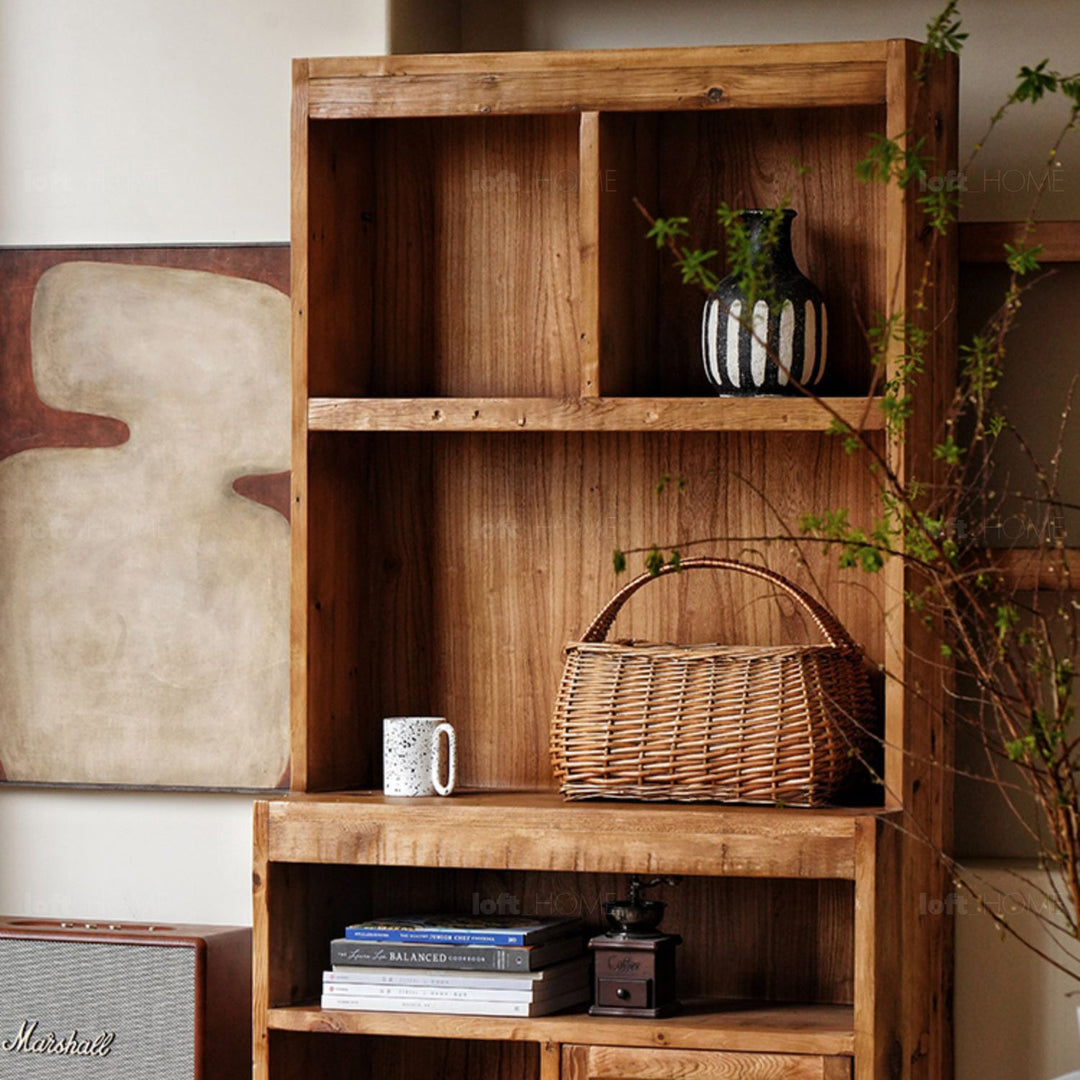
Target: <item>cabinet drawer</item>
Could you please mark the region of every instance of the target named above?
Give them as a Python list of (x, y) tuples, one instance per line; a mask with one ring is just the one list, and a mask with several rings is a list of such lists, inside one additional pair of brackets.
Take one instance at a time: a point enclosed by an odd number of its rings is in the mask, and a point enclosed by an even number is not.
[(851, 1080), (851, 1058), (779, 1054), (755, 1054), (715, 1051), (683, 1050), (659, 1050), (578, 1045), (563, 1047), (561, 1080)]
[(597, 1005), (608, 1007), (625, 1007), (648, 1008), (652, 1006), (649, 980), (643, 980), (608, 978), (597, 979), (596, 1000)]

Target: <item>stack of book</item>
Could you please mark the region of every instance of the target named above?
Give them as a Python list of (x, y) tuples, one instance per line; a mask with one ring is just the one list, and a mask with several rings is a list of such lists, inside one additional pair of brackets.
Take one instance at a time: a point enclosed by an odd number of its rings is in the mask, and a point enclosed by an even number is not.
[(324, 972), (322, 1008), (506, 1016), (540, 1016), (588, 1002), (590, 993), (589, 973), (580, 920), (570, 918), (428, 915), (374, 920), (346, 927), (345, 937), (331, 942), (331, 970)]

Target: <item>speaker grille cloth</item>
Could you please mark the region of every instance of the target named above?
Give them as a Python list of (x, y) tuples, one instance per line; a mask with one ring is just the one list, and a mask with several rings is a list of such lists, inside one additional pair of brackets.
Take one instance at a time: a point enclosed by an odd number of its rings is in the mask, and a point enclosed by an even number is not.
[[(104, 1080), (189, 1080), (194, 1074), (195, 1038), (195, 950), (191, 947), (0, 939), (0, 1080), (57, 1080), (95, 1077)], [(92, 1041), (103, 1033), (116, 1033), (106, 1056), (79, 1056), (26, 1052), (27, 1041), (19, 1042), (19, 1031), (37, 1021), (29, 1046), (53, 1033), (56, 1040), (67, 1041), (74, 1030), (80, 1040)]]

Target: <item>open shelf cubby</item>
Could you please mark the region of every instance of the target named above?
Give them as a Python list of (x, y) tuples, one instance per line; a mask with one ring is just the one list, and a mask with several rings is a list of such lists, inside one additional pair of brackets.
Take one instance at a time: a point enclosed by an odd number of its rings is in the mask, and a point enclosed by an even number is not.
[[(864, 526), (881, 513), (874, 477), (830, 430), (835, 419), (860, 430), (888, 468), (924, 473), (949, 392), (956, 245), (930, 236), (913, 192), (856, 179), (855, 166), (879, 131), (915, 145), (942, 176), (955, 167), (956, 65), (949, 57), (920, 72), (915, 42), (304, 60), (294, 64), (293, 191), (292, 793), (255, 806), (255, 1074), (257, 1079), (620, 1080), (713, 1075), (749, 1080), (946, 1080), (949, 1074), (950, 926), (923, 916), (918, 899), (948, 891), (930, 845), (948, 846), (949, 793), (940, 660), (929, 632), (902, 602), (912, 579), (895, 559), (877, 575), (838, 569), (836, 553), (799, 535), (801, 514), (844, 508)], [(547, 743), (564, 650), (620, 586), (611, 552), (656, 544), (765, 563), (826, 601), (863, 651), (878, 692), (884, 742), (878, 778), (833, 809), (564, 801), (557, 791)], [(576, 904), (591, 930), (630, 873), (681, 874), (664, 926), (683, 935), (678, 971), (683, 1013), (657, 1020), (560, 1015), (528, 1019), (323, 1011), (317, 1003), (330, 940), (356, 919), (509, 898), (524, 911)], [(806, 397), (716, 397), (705, 382), (700, 358), (700, 300), (649, 240), (634, 197), (655, 214), (689, 216), (695, 244), (723, 249), (715, 207), (793, 205), (795, 257), (829, 305), (829, 356), (821, 403)], [(649, 583), (618, 616), (613, 635), (660, 641), (766, 644), (816, 639), (796, 607), (743, 575), (694, 573)], [(450, 799), (387, 799), (380, 794), (382, 717), (444, 714), (458, 729), (460, 790)], [(902, 441), (887, 434), (877, 394), (905, 348), (897, 339), (874, 371), (865, 328), (901, 313), (927, 330), (927, 364)]]

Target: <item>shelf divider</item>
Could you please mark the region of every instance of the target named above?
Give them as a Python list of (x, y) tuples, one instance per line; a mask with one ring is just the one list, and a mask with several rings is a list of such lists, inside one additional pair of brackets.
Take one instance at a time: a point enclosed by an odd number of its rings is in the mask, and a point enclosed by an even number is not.
[(579, 174), (577, 180), (579, 208), (580, 267), (581, 283), (578, 302), (581, 375), (581, 397), (597, 397), (600, 393), (600, 344), (601, 340), (599, 267), (600, 235), (600, 179), (602, 168), (600, 138), (600, 113), (589, 111), (581, 114), (579, 132)]

